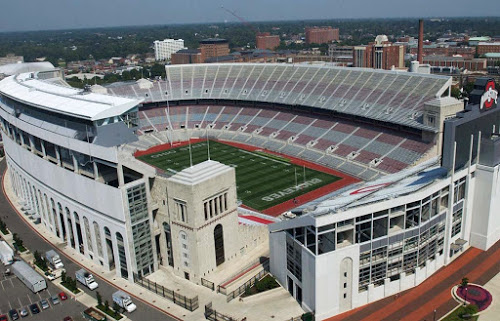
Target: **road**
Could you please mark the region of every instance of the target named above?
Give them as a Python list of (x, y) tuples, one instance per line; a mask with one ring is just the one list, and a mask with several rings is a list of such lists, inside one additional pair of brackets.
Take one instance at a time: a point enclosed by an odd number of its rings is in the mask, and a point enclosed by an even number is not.
[[(74, 277), (76, 271), (82, 267), (70, 260), (50, 244), (43, 239), (20, 218), (15, 210), (11, 207), (9, 202), (5, 197), (4, 193), (0, 193), (0, 216), (12, 233), (17, 233), (24, 242), (23, 244), (32, 252), (36, 250), (42, 253), (52, 249), (56, 250), (60, 255), (68, 275)], [(126, 313), (127, 317), (131, 320), (165, 321), (174, 321), (175, 319), (151, 306), (150, 306), (136, 299), (132, 301), (137, 305), (137, 310), (130, 314)], [(112, 307), (112, 293), (119, 290), (95, 275), (96, 280), (99, 285), (98, 290), (102, 297), (103, 302), (108, 300)], [(6, 160), (0, 161), (0, 178), (6, 169)], [(88, 289), (79, 284), (79, 288), (96, 298), (95, 292)], [(66, 315), (60, 315), (61, 319)]]

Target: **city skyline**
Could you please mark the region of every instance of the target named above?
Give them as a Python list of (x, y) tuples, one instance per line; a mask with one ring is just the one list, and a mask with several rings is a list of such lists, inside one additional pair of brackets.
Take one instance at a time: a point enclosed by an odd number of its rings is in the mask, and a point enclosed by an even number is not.
[(3, 9), (0, 15), (0, 32), (69, 29), (104, 27), (205, 23), (240, 22), (228, 10), (248, 21), (320, 20), (335, 19), (396, 18), (433, 17), (457, 17), (466, 16), (470, 17), (493, 16), (486, 6), (471, 6), (466, 0), (440, 0), (436, 1), (424, 0), (411, 10), (399, 0), (381, 0), (375, 4), (368, 0), (356, 0), (352, 1), (338, 0), (333, 1), (319, 0), (306, 2), (295, 0), (286, 1), (286, 7), (281, 0), (257, 0), (250, 3), (227, 1), (205, 1), (191, 0), (180, 2), (149, 0), (138, 2), (131, 0), (109, 0), (105, 2), (93, 0), (82, 2), (70, 2), (62, 0), (46, 0), (44, 7), (30, 0), (21, 2), (10, 2), (3, 4)]

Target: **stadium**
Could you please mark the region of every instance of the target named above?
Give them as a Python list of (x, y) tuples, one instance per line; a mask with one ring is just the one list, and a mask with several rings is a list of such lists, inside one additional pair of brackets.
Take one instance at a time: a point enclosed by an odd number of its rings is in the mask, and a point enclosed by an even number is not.
[(68, 86), (59, 70), (38, 66), (10, 71), (12, 75), (0, 81), (0, 113), (4, 145), (11, 182), (27, 215), (49, 229), (62, 241), (117, 275), (133, 281), (163, 268), (196, 283), (222, 284), (219, 273), (240, 261), (251, 262), (255, 245), (269, 242), (270, 271), (305, 310), (314, 312), (318, 321), (418, 285), (443, 266), (449, 264), (469, 246), (486, 249), (500, 239), (499, 220), (492, 215), (496, 200), (490, 196), (496, 188), (498, 166), (495, 125), (499, 125), (497, 102), (489, 95), (486, 102), (479, 98), (495, 88), (490, 82), (478, 82), (468, 105), (449, 96), (452, 78), (416, 73), (312, 65), (231, 63), (166, 66), (166, 80), (141, 80), (79, 90)]

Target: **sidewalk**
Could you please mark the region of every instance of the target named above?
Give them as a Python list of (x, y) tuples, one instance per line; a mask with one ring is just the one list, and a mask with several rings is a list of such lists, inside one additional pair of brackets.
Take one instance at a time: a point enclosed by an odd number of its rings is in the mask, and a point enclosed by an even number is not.
[[(470, 248), (449, 265), (442, 268), (418, 286), (401, 293), (383, 299), (327, 319), (329, 321), (396, 320), (414, 321), (419, 320), (434, 320), (433, 310), (436, 310), (436, 319), (440, 318), (456, 307), (457, 303), (451, 296), (451, 288), (459, 283), (464, 276), (469, 277), (469, 282), (482, 285), (500, 273), (500, 240), (487, 251), (482, 251), (475, 248)], [(496, 304), (499, 297), (494, 296), (492, 306)], [(490, 319), (482, 317), (483, 320), (495, 320), (499, 318)]]
[[(22, 214), (21, 207), (18, 202), (10, 183), (10, 177), (5, 171), (2, 182), (5, 194), (11, 205), (25, 222), (46, 241), (59, 249), (60, 253), (76, 263), (83, 266), (91, 273), (113, 286), (130, 294), (135, 300), (139, 300), (148, 305), (178, 320), (204, 320), (204, 306), (211, 302), (214, 309), (223, 314), (239, 319), (245, 318), (249, 321), (260, 321), (269, 320), (284, 321), (299, 316), (304, 312), (296, 300), (292, 298), (286, 290), (282, 288), (270, 294), (265, 293), (255, 296), (250, 300), (240, 301), (236, 299), (228, 303), (225, 296), (202, 286), (198, 286), (174, 275), (165, 268), (160, 269), (147, 278), (153, 280), (190, 298), (198, 296), (199, 302), (199, 308), (191, 312), (162, 297), (140, 286), (122, 278), (117, 277), (114, 271), (109, 272), (64, 243), (45, 229), (42, 224), (36, 225)], [(95, 306), (96, 302), (90, 300), (87, 295), (77, 296), (77, 300), (86, 305), (91, 303)], [(262, 249), (257, 249), (256, 253), (260, 253)]]

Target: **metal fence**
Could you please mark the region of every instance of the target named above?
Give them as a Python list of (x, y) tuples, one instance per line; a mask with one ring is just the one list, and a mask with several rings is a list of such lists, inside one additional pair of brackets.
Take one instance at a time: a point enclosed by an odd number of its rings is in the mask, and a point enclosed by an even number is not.
[(212, 282), (203, 278), (201, 278), (201, 284), (206, 287), (212, 290), (212, 291), (215, 290), (215, 284)]
[(187, 297), (154, 282), (142, 277), (135, 273), (133, 273), (134, 281), (141, 286), (159, 295), (172, 301), (176, 304), (190, 311), (196, 310), (199, 306), (198, 296), (191, 298), (187, 298)]
[(265, 270), (261, 270), (259, 273), (246, 282), (235, 290), (227, 294), (227, 302), (229, 302), (244, 293), (247, 287), (252, 287), (258, 281), (264, 277), (268, 272)]
[[(264, 270), (269, 271), (269, 258), (259, 258), (246, 266), (242, 269), (236, 274), (230, 277), (229, 280), (235, 280), (234, 276), (237, 275), (242, 275), (246, 273), (253, 267), (261, 263)], [(230, 286), (226, 284), (226, 286), (219, 285), (217, 287), (217, 292), (225, 295), (229, 295), (226, 287), (227, 286)], [(225, 282), (222, 282), (222, 284), (225, 284)]]
[(212, 307), (212, 302), (211, 302), (206, 305), (205, 306), (205, 319), (213, 321), (239, 321), (238, 319), (228, 316), (218, 312), (214, 309)]

